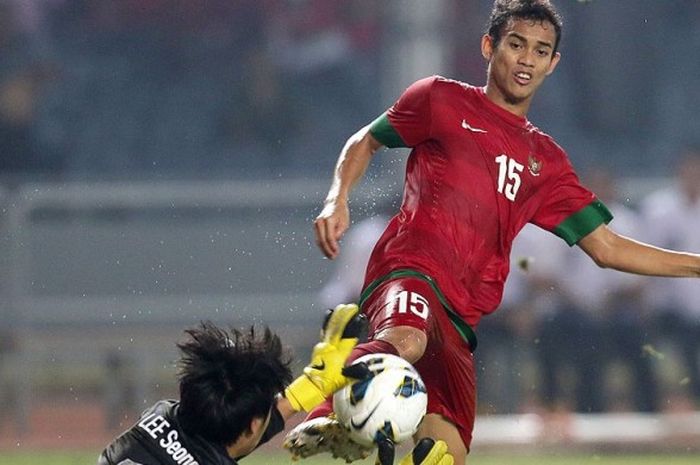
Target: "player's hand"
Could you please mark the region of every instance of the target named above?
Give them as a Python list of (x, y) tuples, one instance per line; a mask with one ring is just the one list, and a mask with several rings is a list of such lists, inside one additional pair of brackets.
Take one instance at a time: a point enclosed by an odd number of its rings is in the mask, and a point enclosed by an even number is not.
[(305, 367), (302, 375), (292, 382), (284, 392), (293, 409), (309, 411), (322, 402), (333, 393), (347, 384), (349, 380), (342, 372), (346, 359), (356, 344), (365, 324), (364, 316), (359, 313), (358, 305), (339, 305), (326, 316), (321, 334), (321, 341), (314, 346), (310, 364)]
[(349, 209), (347, 203), (336, 200), (326, 202), (323, 209), (314, 222), (314, 227), (316, 239), (316, 243), (326, 257), (330, 259), (336, 258), (340, 251), (339, 240), (348, 228), (350, 223), (350, 218)]
[[(403, 458), (398, 465), (454, 465), (454, 460), (451, 454), (447, 450), (447, 446), (445, 442), (441, 440), (436, 441), (431, 438), (426, 437), (419, 440), (414, 447), (412, 451)], [(393, 442), (389, 440), (378, 442), (378, 454), (375, 465), (393, 465), (395, 452)]]

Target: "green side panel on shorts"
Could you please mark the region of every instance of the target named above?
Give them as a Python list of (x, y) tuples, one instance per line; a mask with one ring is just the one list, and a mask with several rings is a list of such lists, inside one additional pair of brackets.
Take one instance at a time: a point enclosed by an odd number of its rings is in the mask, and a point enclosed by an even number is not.
[(574, 246), (577, 242), (590, 233), (603, 223), (607, 224), (613, 219), (613, 215), (603, 203), (596, 199), (590, 204), (581, 210), (571, 215), (563, 221), (554, 229), (554, 233), (566, 241), (569, 246)]
[(385, 112), (373, 121), (370, 126), (370, 132), (374, 137), (378, 141), (387, 147), (391, 148), (402, 147), (408, 147), (401, 137), (391, 125), (386, 112)]

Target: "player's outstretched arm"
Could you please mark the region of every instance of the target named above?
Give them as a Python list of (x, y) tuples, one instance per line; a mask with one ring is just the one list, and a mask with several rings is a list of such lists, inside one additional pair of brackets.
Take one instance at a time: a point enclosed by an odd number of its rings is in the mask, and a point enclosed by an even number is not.
[[(399, 463), (399, 465), (454, 465), (454, 460), (452, 456), (448, 451), (447, 444), (441, 440), (436, 441), (431, 438), (426, 437), (419, 440), (410, 453), (405, 456)], [(387, 442), (378, 444), (378, 454), (374, 465), (393, 465), (394, 459), (394, 445), (388, 440)]]
[[(339, 305), (326, 316), (321, 334), (321, 340), (314, 347), (309, 365), (304, 368), (303, 374), (291, 383), (285, 391), (285, 397), (293, 411), (310, 410), (322, 402), (336, 391), (347, 384), (348, 380), (342, 372), (346, 360), (357, 342), (365, 323), (364, 318), (360, 313), (357, 305)], [(285, 402), (280, 402), (277, 408), (283, 411), (286, 407)]]
[(700, 255), (691, 253), (668, 250), (656, 247), (619, 235), (605, 225), (601, 225), (592, 232), (580, 240), (578, 244), (599, 266), (642, 275), (669, 277), (700, 277)]
[(351, 189), (364, 174), (370, 162), (372, 156), (382, 145), (371, 134), (367, 125), (349, 138), (340, 153), (335, 168), (330, 189), (324, 202), (323, 209), (314, 222), (314, 227), (317, 244), (326, 257), (334, 259), (340, 251), (338, 242), (349, 226), (350, 222), (348, 200)]

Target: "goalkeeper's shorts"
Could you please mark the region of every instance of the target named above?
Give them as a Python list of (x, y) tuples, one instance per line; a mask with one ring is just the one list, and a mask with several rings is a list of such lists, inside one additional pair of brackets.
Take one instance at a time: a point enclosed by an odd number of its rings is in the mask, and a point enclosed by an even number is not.
[(369, 319), (369, 335), (371, 340), (373, 335), (387, 328), (399, 326), (410, 326), (419, 329), (428, 335), (427, 347), (423, 357), (414, 364), (424, 380), (428, 393), (428, 401), (427, 412), (441, 415), (451, 422), (455, 424), (466, 447), (470, 447), (475, 416), (476, 394), (476, 383), (473, 357), (469, 346), (455, 328), (435, 292), (426, 281), (415, 277), (406, 277), (389, 280), (380, 284), (363, 303), (362, 309)]

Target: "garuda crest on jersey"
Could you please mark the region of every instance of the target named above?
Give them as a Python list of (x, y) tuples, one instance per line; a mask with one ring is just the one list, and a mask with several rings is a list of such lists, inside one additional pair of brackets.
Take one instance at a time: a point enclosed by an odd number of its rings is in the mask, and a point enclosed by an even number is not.
[(535, 176), (539, 176), (540, 174), (541, 168), (542, 170), (543, 161), (541, 160), (536, 159), (533, 155), (529, 155), (528, 160), (528, 169), (531, 175)]

